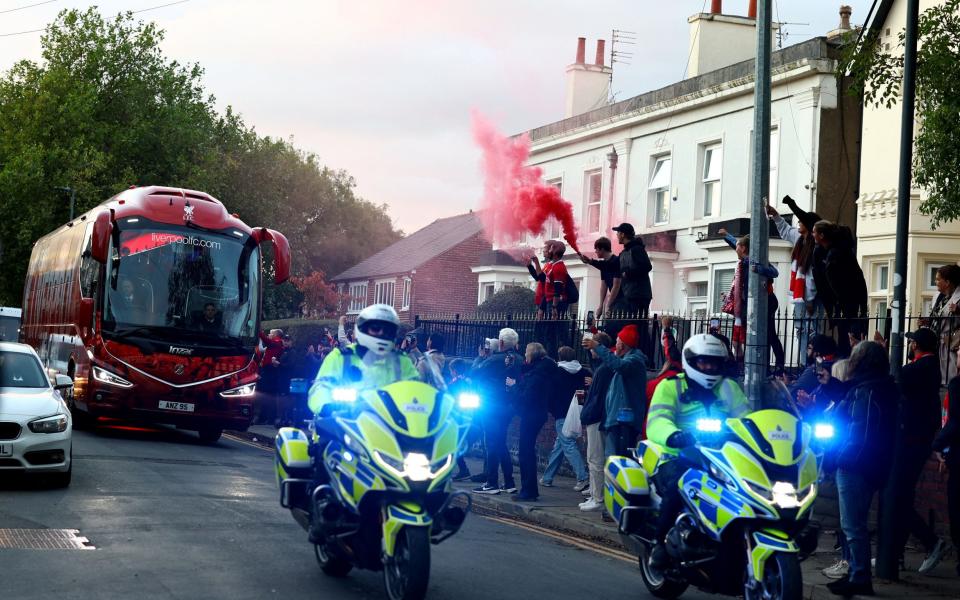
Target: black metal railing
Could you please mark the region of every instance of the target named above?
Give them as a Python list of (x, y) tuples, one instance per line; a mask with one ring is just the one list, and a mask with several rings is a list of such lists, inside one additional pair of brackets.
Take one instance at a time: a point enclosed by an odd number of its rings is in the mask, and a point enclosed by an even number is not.
[[(544, 345), (550, 355), (555, 357), (560, 346), (574, 347), (580, 362), (590, 364), (590, 354), (581, 347), (583, 333), (590, 330), (589, 324), (583, 319), (537, 320), (534, 315), (493, 314), (464, 316), (458, 315), (416, 316), (415, 326), (428, 334), (436, 332), (443, 334), (445, 341), (445, 354), (449, 357), (474, 358), (487, 339), (497, 338), (500, 330), (506, 327), (514, 329), (519, 335), (522, 349), (528, 342), (538, 342)], [(795, 375), (805, 366), (807, 359), (806, 347), (801, 348), (801, 340), (816, 334), (828, 334), (836, 338), (850, 330), (862, 332), (867, 340), (881, 339), (889, 340), (892, 323), (889, 313), (855, 318), (827, 318), (822, 316), (808, 317), (799, 320), (781, 311), (776, 314), (773, 321), (777, 336), (784, 348), (787, 375)], [(614, 336), (624, 326), (631, 323), (638, 325), (641, 332), (640, 348), (649, 359), (649, 369), (658, 370), (663, 366), (665, 359), (661, 338), (663, 332), (661, 321), (662, 314), (653, 314), (648, 318), (642, 319), (632, 315), (616, 314), (595, 324), (600, 329)], [(692, 335), (709, 332), (711, 321), (716, 321), (722, 334), (733, 339), (734, 318), (728, 315), (716, 316), (695, 316), (672, 315), (677, 344), (681, 347)], [(943, 371), (943, 384), (957, 371), (955, 352), (944, 352), (948, 365)], [(930, 324), (928, 317), (907, 316), (904, 331), (911, 331)], [(770, 361), (774, 365), (774, 357), (771, 351)]]

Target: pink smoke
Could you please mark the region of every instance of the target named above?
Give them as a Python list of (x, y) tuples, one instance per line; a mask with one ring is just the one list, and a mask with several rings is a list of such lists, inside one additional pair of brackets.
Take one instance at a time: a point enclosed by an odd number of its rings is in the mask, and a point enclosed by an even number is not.
[(543, 233), (546, 221), (553, 216), (561, 224), (564, 240), (578, 253), (576, 226), (571, 203), (562, 198), (558, 189), (541, 181), (542, 170), (538, 167), (524, 165), (530, 154), (530, 141), (528, 135), (524, 134), (515, 138), (508, 138), (499, 133), (490, 121), (475, 111), (471, 114), (474, 139), (483, 151), (482, 165), (485, 181), (480, 214), (488, 238), (497, 244), (508, 245), (521, 239), (526, 232), (536, 235)]

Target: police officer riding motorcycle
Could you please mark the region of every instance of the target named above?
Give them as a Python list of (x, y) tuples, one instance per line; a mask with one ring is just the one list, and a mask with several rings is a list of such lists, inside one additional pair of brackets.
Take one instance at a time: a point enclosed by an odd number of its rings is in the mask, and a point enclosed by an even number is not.
[[(697, 422), (706, 419), (722, 419), (741, 416), (750, 409), (745, 394), (736, 381), (724, 376), (728, 354), (726, 348), (718, 338), (707, 334), (691, 336), (682, 349), (683, 372), (660, 383), (655, 390), (648, 412), (647, 433), (649, 440), (666, 447), (667, 452), (674, 454), (697, 443)], [(658, 542), (651, 552), (651, 567), (662, 569), (670, 563), (663, 542), (682, 506), (678, 481), (690, 465), (681, 455), (671, 460), (663, 461), (656, 472), (656, 484), (662, 500), (656, 533)]]

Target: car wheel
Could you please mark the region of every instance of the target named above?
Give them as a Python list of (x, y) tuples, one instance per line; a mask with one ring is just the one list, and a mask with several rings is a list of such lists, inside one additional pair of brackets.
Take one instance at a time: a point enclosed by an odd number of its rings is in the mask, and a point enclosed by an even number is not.
[(68, 488), (72, 479), (72, 469), (73, 465), (72, 452), (72, 448), (71, 446), (70, 455), (70, 465), (67, 471), (62, 473), (55, 473), (50, 476), (50, 481), (53, 487), (58, 488)]
[(222, 437), (223, 430), (218, 428), (205, 428), (198, 431), (200, 441), (206, 444), (212, 444), (218, 441)]

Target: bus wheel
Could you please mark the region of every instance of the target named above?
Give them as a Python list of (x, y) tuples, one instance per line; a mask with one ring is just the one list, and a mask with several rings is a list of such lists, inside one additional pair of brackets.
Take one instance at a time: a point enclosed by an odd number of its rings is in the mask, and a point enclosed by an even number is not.
[(219, 428), (203, 428), (198, 431), (200, 441), (207, 444), (211, 444), (217, 442), (221, 437), (223, 430)]

